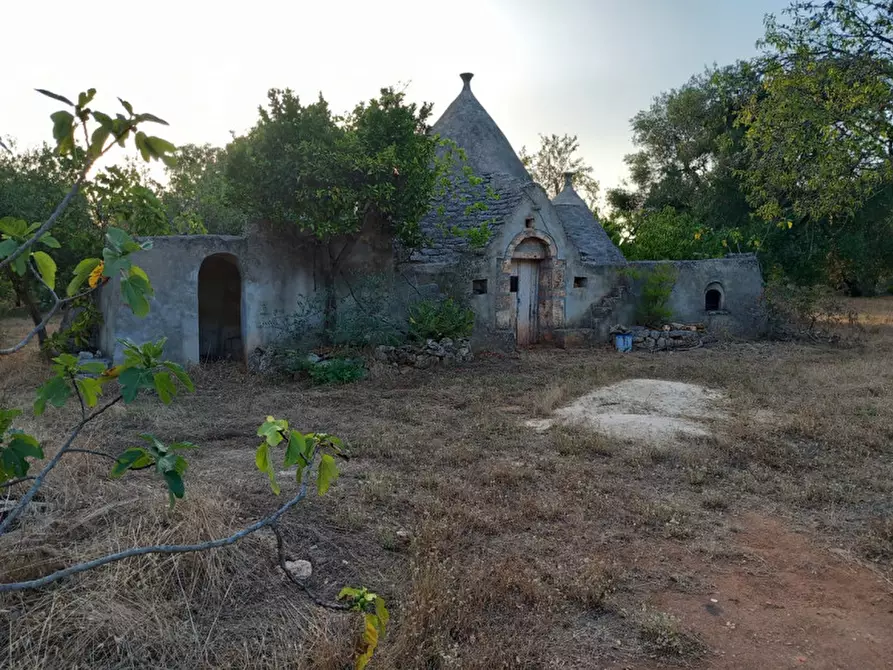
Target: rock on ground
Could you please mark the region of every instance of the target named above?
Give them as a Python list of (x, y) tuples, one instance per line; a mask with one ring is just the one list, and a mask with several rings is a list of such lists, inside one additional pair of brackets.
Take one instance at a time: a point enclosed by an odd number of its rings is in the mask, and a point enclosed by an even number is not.
[(312, 564), (306, 560), (294, 560), (290, 561), (285, 561), (285, 569), (296, 579), (308, 579), (312, 574)]

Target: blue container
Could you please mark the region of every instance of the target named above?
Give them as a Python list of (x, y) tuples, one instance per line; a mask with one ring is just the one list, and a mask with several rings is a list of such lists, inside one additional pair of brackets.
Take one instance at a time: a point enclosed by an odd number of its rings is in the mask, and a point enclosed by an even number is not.
[(632, 334), (615, 334), (615, 348), (620, 352), (629, 352), (632, 350), (633, 340)]

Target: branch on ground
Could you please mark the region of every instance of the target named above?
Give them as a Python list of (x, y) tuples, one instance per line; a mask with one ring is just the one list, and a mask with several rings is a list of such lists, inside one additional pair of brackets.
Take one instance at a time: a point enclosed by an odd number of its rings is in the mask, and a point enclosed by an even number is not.
[(108, 555), (62, 569), (40, 578), (26, 581), (0, 584), (0, 593), (21, 591), (40, 588), (70, 576), (128, 558), (152, 554), (171, 554), (199, 552), (231, 545), (253, 533), (266, 527), (274, 525), (282, 515), (306, 497), (307, 487), (305, 482), (296, 495), (270, 515), (227, 537), (200, 543), (187, 545), (157, 545), (133, 548)]

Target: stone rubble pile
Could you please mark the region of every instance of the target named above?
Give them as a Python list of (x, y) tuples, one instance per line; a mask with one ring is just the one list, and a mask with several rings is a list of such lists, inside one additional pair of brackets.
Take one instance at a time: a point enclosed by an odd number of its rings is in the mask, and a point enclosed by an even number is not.
[(450, 338), (444, 338), (438, 342), (430, 338), (424, 343), (395, 346), (381, 345), (375, 348), (374, 356), (377, 361), (388, 364), (412, 366), (421, 369), (425, 369), (440, 365), (448, 366), (457, 363), (472, 362), (473, 358), (469, 340), (465, 337), (454, 340)]

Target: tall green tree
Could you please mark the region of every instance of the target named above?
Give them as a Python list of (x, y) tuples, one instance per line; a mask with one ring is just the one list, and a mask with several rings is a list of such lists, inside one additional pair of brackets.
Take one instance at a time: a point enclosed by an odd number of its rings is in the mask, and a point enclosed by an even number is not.
[[(23, 151), (18, 150), (16, 143), (10, 139), (5, 143), (10, 150), (0, 150), (0, 217), (11, 216), (29, 222), (43, 221), (47, 219), (71, 187), (79, 168), (79, 160), (69, 155), (61, 156), (47, 145)], [(75, 266), (83, 257), (98, 254), (102, 247), (102, 234), (93, 224), (88, 202), (83, 195), (77, 195), (60, 217), (55, 228), (54, 235), (61, 245), (53, 254), (58, 276), (66, 282), (71, 278)], [(25, 308), (35, 325), (40, 323), (43, 317), (43, 303), (49, 298), (35, 277), (29, 273), (20, 274), (7, 267), (0, 274), (0, 282), (7, 288), (0, 293), (12, 299), (15, 305)], [(46, 339), (46, 330), (42, 328), (36, 333), (42, 344)]]
[(83, 188), (91, 209), (96, 226), (101, 229), (116, 227), (138, 236), (168, 235), (174, 232), (159, 195), (162, 186), (131, 158), (119, 165), (113, 165), (98, 172)]
[(600, 185), (593, 175), (593, 170), (579, 154), (579, 143), (576, 135), (540, 135), (540, 145), (534, 153), (530, 153), (525, 146), (520, 151), (521, 161), (536, 182), (543, 186), (550, 198), (554, 198), (564, 187), (564, 173), (574, 172), (573, 183), (574, 187), (587, 203), (594, 213), (597, 212), (598, 197)]
[(182, 232), (205, 232), (215, 234), (242, 234), (248, 217), (240, 208), (233, 204), (230, 184), (227, 180), (225, 169), (227, 154), (224, 148), (208, 145), (185, 144), (177, 148), (177, 164), (166, 168), (168, 182), (161, 196), (173, 229)]
[(690, 212), (714, 227), (739, 225), (747, 221), (749, 210), (736, 172), (742, 169), (744, 131), (736, 126), (737, 114), (760, 87), (759, 73), (746, 61), (722, 68), (713, 68), (693, 77), (683, 86), (657, 96), (649, 108), (638, 113), (632, 118), (633, 142), (639, 150), (625, 157), (633, 188), (609, 193), (609, 202), (617, 209), (642, 208), (659, 211), (669, 206), (681, 211)]
[(440, 141), (429, 133), (430, 104), (407, 103), (404, 93), (389, 88), (381, 89), (379, 97), (359, 104), (345, 116), (334, 115), (323, 97), (305, 106), (291, 90), (270, 90), (267, 107), (259, 108), (259, 121), (246, 136), (236, 138), (227, 149), (226, 172), (234, 204), (253, 217), (296, 228), (314, 239), (319, 249), (326, 292), (326, 322), (331, 327), (337, 303), (335, 292), (337, 276), (353, 249), (361, 231), (371, 228), (384, 230), (403, 246), (416, 249), (425, 241), (419, 222), (431, 207), (432, 198), (448, 189), (455, 162), (451, 150), (439, 157)]
[(893, 234), (893, 222), (876, 203), (885, 201), (885, 193), (893, 184), (893, 115), (890, 104), (893, 94), (893, 4), (871, 0), (832, 0), (821, 2), (794, 1), (781, 20), (768, 16), (763, 46), (763, 95), (754, 98), (738, 117), (747, 131), (748, 169), (744, 175), (748, 196), (763, 220), (783, 231), (788, 230), (798, 244), (801, 258), (830, 278), (832, 268), (839, 274), (841, 283), (854, 292), (869, 291), (880, 275), (864, 269), (890, 267), (893, 261), (887, 246), (878, 242)]
[(741, 174), (746, 167), (745, 132), (736, 123), (737, 115), (760, 89), (760, 73), (750, 62), (739, 62), (730, 66), (710, 69), (693, 77), (681, 87), (658, 95), (650, 107), (636, 114), (631, 121), (636, 152), (626, 156), (631, 182), (628, 186), (609, 190), (606, 198), (611, 210), (604, 227), (624, 246), (625, 253), (632, 258), (669, 259), (718, 255), (731, 248), (736, 249), (751, 224), (752, 209), (747, 201)]

